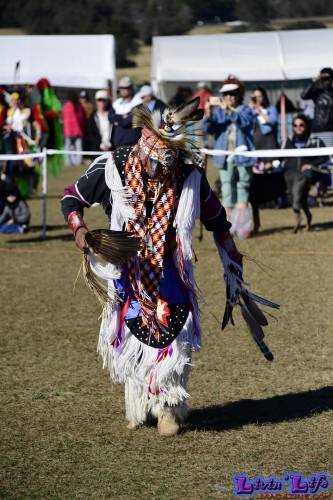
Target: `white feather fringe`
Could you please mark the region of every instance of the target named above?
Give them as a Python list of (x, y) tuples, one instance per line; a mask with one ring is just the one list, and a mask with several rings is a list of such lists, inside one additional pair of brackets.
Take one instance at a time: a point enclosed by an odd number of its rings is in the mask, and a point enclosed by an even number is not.
[(112, 155), (108, 159), (105, 168), (105, 177), (106, 183), (111, 192), (112, 206), (111, 222), (110, 229), (115, 230), (121, 230), (124, 224), (127, 226), (128, 221), (133, 218), (134, 218), (135, 214), (134, 208), (130, 204), (132, 198), (127, 187), (123, 185), (117, 168)]
[(196, 219), (200, 218), (200, 196), (201, 174), (196, 168), (187, 178), (184, 183), (174, 223), (177, 231), (177, 252), (175, 252), (175, 262), (181, 276), (183, 278), (182, 266), (187, 277), (186, 278), (192, 286), (192, 290), (189, 290), (190, 298), (193, 308), (194, 331), (197, 339), (198, 348), (200, 348), (201, 342), (201, 330), (198, 305), (195, 290), (195, 281), (192, 260), (193, 255), (192, 246), (192, 235)]
[[(168, 348), (163, 351), (143, 344), (132, 334), (125, 323), (120, 324), (121, 306), (118, 302), (105, 309), (103, 313), (98, 345), (97, 349), (103, 360), (103, 367), (108, 369), (112, 380), (117, 383), (125, 383), (126, 416), (129, 421), (137, 424), (145, 422), (148, 412), (157, 415), (166, 405), (179, 407), (179, 419), (186, 414), (186, 399), (190, 397), (185, 387), (191, 364), (191, 352), (200, 348), (201, 341), (198, 306), (195, 295), (190, 292), (193, 307), (181, 332)], [(200, 190), (201, 174), (195, 169), (185, 180), (175, 220), (177, 235), (183, 258), (184, 269), (190, 282), (194, 283), (192, 260), (192, 233), (195, 221), (200, 215)], [(134, 211), (130, 204), (130, 196), (127, 189), (123, 187), (120, 177), (112, 156), (109, 156), (106, 167), (106, 182), (111, 191), (112, 203), (111, 229), (120, 230), (134, 215)], [(115, 271), (96, 259), (93, 261), (94, 271), (100, 277), (107, 280), (112, 294), (114, 290)]]

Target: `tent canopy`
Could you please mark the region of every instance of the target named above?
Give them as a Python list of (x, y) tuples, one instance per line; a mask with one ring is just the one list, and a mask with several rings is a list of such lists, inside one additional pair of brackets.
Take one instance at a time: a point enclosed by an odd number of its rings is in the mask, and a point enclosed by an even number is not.
[(333, 58), (331, 49), (333, 45), (333, 29), (281, 31), (248, 33), (187, 36), (153, 37), (152, 79), (155, 91), (161, 91), (165, 82), (196, 82), (201, 81), (220, 82), (229, 74), (235, 74), (245, 82), (258, 81), (281, 81), (307, 79), (316, 76), (320, 68), (333, 65)]
[(0, 74), (0, 84), (35, 84), (41, 77), (47, 77), (53, 86), (68, 87), (90, 88), (95, 89), (107, 86), (109, 80), (115, 82), (116, 77), (115, 64), (115, 43), (113, 35), (25, 35), (21, 36), (0, 36), (0, 51), (1, 55)]

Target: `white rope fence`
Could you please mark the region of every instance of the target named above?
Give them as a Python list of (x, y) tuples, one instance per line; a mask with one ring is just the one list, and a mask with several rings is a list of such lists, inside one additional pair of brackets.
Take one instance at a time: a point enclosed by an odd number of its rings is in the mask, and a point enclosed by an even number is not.
[[(16, 161), (28, 159), (42, 159), (42, 212), (41, 239), (45, 240), (47, 236), (47, 208), (48, 180), (47, 157), (54, 155), (67, 155), (71, 156), (75, 155), (84, 156), (106, 156), (112, 152), (93, 151), (57, 150), (44, 148), (42, 152), (37, 153), (15, 154), (0, 154), (0, 161)], [(226, 150), (219, 150), (203, 148), (199, 152), (209, 156), (242, 156), (256, 158), (277, 158), (300, 157), (308, 157), (333, 156), (333, 147), (292, 149), (256, 150), (248, 151), (246, 146), (238, 146), (234, 151)]]

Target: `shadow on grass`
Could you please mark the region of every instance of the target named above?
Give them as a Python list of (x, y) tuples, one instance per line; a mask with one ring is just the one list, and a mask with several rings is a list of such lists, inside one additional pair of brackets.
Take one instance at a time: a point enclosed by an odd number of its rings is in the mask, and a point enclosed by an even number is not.
[[(69, 228), (68, 224), (67, 224), (63, 223), (65, 224), (53, 225), (47, 225), (47, 231), (54, 231), (63, 229), (67, 229)], [(39, 225), (32, 225), (30, 226), (29, 227), (29, 233), (32, 232), (41, 232), (41, 226)]]
[[(64, 241), (73, 241), (73, 235), (69, 232), (69, 228), (67, 224), (63, 224), (59, 225), (47, 225), (47, 236), (44, 240), (41, 235), (42, 230), (41, 226), (35, 225), (29, 227), (29, 231), (23, 235), (15, 235), (16, 239), (8, 240), (7, 243), (13, 245), (18, 245), (28, 243), (41, 243), (49, 241), (57, 240)], [(53, 231), (59, 231), (67, 229), (68, 233), (64, 234), (50, 236), (49, 233)], [(38, 235), (29, 237), (29, 235), (34, 233), (38, 233)]]
[[(259, 232), (254, 235), (255, 238), (260, 237), (267, 236), (275, 233), (286, 232), (292, 232), (294, 226), (283, 226), (281, 227), (269, 228), (261, 230), (259, 230)], [(317, 223), (312, 225), (311, 233), (312, 232), (329, 230), (333, 229), (333, 221), (327, 221), (329, 222)], [(306, 226), (302, 226), (300, 230), (300, 231), (304, 231)]]
[(74, 238), (72, 234), (71, 233), (67, 234), (50, 236), (48, 234), (46, 239), (44, 239), (40, 236), (42, 235), (26, 238), (12, 240), (8, 240), (7, 243), (11, 245), (19, 245), (29, 243), (42, 243), (56, 240), (61, 241), (69, 241), (73, 242)]
[(293, 393), (282, 395), (260, 400), (242, 400), (229, 403), (223, 406), (218, 405), (200, 409), (190, 410), (189, 417), (184, 432), (196, 430), (219, 432), (238, 428), (245, 425), (254, 424), (278, 423), (303, 418), (310, 417), (314, 414), (321, 413), (333, 409), (333, 386), (328, 386), (319, 389), (298, 393)]

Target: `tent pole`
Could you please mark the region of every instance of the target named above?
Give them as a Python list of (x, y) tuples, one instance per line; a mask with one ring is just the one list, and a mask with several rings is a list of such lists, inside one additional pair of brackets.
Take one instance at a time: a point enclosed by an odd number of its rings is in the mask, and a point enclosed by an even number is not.
[(47, 236), (47, 204), (48, 184), (48, 180), (47, 157), (47, 149), (43, 147), (43, 154), (44, 154), (42, 162), (42, 219), (41, 236), (41, 240), (46, 240)]
[(281, 135), (282, 143), (284, 143), (287, 137), (286, 116), (286, 98), (284, 94), (284, 88), (282, 84), (281, 88), (280, 109), (281, 130)]

